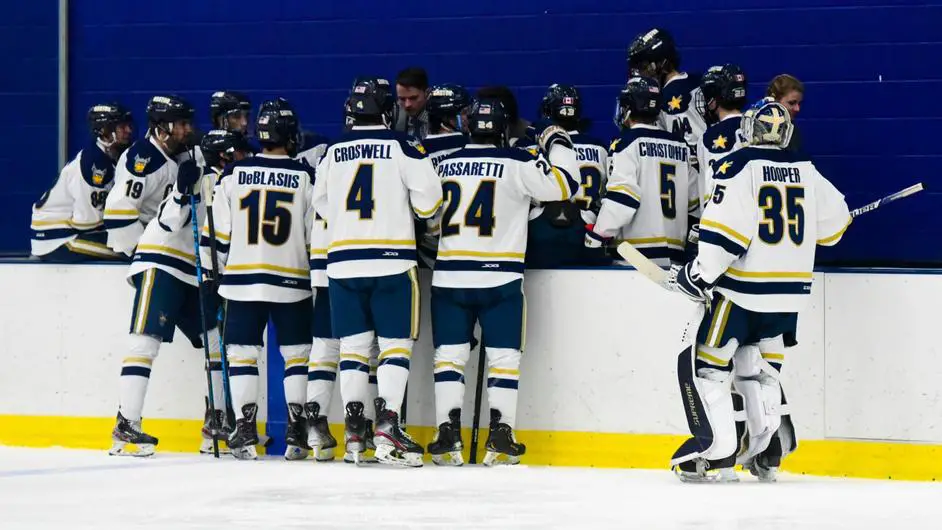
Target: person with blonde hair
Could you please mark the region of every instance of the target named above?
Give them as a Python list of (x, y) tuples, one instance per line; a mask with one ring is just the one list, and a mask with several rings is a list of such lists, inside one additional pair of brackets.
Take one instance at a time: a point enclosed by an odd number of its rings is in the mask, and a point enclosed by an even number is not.
[[(800, 110), (804, 94), (804, 84), (797, 78), (789, 74), (781, 74), (772, 79), (766, 90), (766, 96), (770, 97), (787, 108), (789, 112), (793, 125), (796, 117)], [(801, 147), (801, 137), (798, 128), (794, 126), (791, 140), (785, 149), (791, 151), (798, 151)]]

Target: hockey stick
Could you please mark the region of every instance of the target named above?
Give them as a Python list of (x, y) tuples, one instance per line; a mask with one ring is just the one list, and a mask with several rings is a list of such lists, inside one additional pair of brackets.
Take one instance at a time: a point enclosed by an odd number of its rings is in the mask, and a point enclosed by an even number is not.
[(213, 454), (215, 458), (219, 459), (219, 447), (218, 434), (220, 426), (216, 425), (214, 394), (211, 372), (212, 368), (211, 354), (209, 348), (208, 331), (206, 327), (206, 312), (200, 252), (196, 194), (191, 194), (190, 198), (191, 216), (191, 222), (193, 229), (196, 274), (201, 322), (203, 347), (206, 364), (206, 375), (208, 391), (208, 402), (211, 416), (210, 423), (212, 430)]
[(477, 464), (477, 451), (479, 443), (479, 432), (482, 398), (486, 359), (484, 341), (482, 335), (479, 347), (479, 353), (473, 414), (469, 461), (470, 464)]
[(617, 246), (617, 253), (621, 256), (640, 273), (652, 281), (661, 285), (664, 285), (667, 279), (667, 272), (645, 256), (637, 249), (628, 242), (623, 242)]
[(883, 205), (915, 194), (925, 189), (924, 185), (920, 182), (897, 192), (853, 210), (850, 213), (852, 218), (871, 211), (874, 210)]

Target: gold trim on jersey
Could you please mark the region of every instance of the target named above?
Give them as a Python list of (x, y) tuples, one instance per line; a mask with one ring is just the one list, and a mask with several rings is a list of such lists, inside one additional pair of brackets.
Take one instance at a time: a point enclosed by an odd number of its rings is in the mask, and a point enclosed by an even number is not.
[(328, 252), (328, 248), (312, 248), (314, 247), (310, 248), (310, 255), (313, 256), (322, 256), (320, 255), (326, 256)]
[(814, 275), (810, 272), (766, 272), (744, 271), (730, 267), (726, 272), (727, 275), (743, 278), (784, 279), (812, 279)]
[(464, 371), (464, 366), (458, 364), (453, 362), (447, 361), (436, 361), (434, 364), (434, 370), (447, 369), (463, 373)]
[(139, 244), (137, 248), (138, 251), (151, 251), (168, 254), (172, 256), (180, 258), (192, 263), (195, 263), (195, 255), (170, 247), (158, 245), (143, 244)]
[(139, 215), (139, 211), (135, 209), (117, 210), (110, 210), (106, 209), (104, 212), (104, 216), (135, 216), (135, 217)]
[(408, 246), (415, 246), (415, 240), (371, 239), (349, 239), (345, 240), (338, 240), (333, 242), (328, 245), (328, 250), (332, 250), (338, 247), (345, 246), (362, 246), (385, 245)]
[[(215, 234), (215, 238), (226, 242), (230, 242), (230, 235), (224, 234), (217, 231)], [(202, 231), (202, 235), (209, 238), (209, 234), (208, 227), (204, 227)]]
[(259, 264), (246, 264), (228, 265), (224, 268), (226, 272), (235, 271), (258, 270), (264, 270), (288, 274), (292, 274), (305, 277), (310, 274), (310, 270), (306, 269), (297, 269), (267, 264), (257, 263)]
[(427, 211), (424, 211), (417, 208), (413, 208), (414, 212), (420, 216), (425, 217), (429, 217), (433, 215), (441, 206), (443, 202), (443, 199), (439, 199), (432, 209)]
[(763, 359), (777, 361), (784, 361), (786, 355), (778, 353), (762, 353), (761, 355)]
[(360, 355), (355, 353), (341, 353), (340, 356), (341, 360), (351, 360), (359, 362), (366, 365), (370, 365), (370, 361), (369, 357)]
[(614, 186), (610, 186), (606, 188), (606, 191), (612, 191), (626, 194), (633, 198), (639, 202), (641, 202), (640, 196), (636, 192), (625, 186), (618, 185)]
[(413, 267), (408, 270), (408, 275), (412, 285), (411, 317), (410, 336), (413, 340), (418, 339), (420, 323), (420, 293), (417, 275), (417, 268)]
[(562, 200), (568, 200), (571, 196), (571, 192), (569, 187), (566, 182), (566, 179), (558, 168), (552, 166), (552, 172), (556, 179), (556, 181), (561, 190), (562, 194)]
[(732, 303), (724, 297), (720, 297), (719, 303), (716, 306), (706, 339), (706, 345), (712, 347), (721, 347), (720, 343), (732, 308)]
[(846, 224), (837, 232), (833, 235), (822, 239), (817, 240), (817, 245), (828, 245), (840, 239), (852, 222), (853, 218), (849, 218)]
[(714, 228), (721, 231), (727, 235), (735, 239), (745, 246), (750, 245), (750, 239), (735, 230), (724, 224), (707, 219), (701, 219), (700, 225), (705, 227)]
[(523, 260), (525, 257), (525, 253), (509, 252), (491, 252), (464, 250), (450, 250), (438, 252), (437, 257), (478, 257), (501, 258), (510, 258)]
[(306, 364), (309, 361), (305, 358), (293, 358), (285, 361), (285, 368)]
[(519, 376), (520, 374), (519, 369), (512, 369), (498, 368), (489, 368), (488, 375), (502, 375)]
[(144, 334), (144, 329), (146, 324), (149, 307), (156, 271), (156, 269), (148, 269), (144, 274), (141, 284), (134, 328), (134, 333), (139, 334)]
[(411, 351), (406, 348), (397, 347), (395, 348), (391, 348), (380, 353), (377, 360), (381, 361), (389, 357), (396, 355), (403, 356), (407, 358), (411, 358)]
[(64, 220), (52, 220), (44, 221), (40, 220), (31, 222), (31, 227), (44, 227), (53, 226), (57, 225), (72, 226), (71, 222), (68, 218)]
[(148, 366), (151, 366), (153, 362), (153, 359), (146, 357), (141, 357), (127, 357), (122, 360), (122, 364), (144, 364)]
[(704, 350), (697, 349), (697, 357), (711, 364), (716, 365), (721, 367), (725, 367), (729, 365), (729, 361), (724, 361), (724, 360), (709, 354), (703, 351)]

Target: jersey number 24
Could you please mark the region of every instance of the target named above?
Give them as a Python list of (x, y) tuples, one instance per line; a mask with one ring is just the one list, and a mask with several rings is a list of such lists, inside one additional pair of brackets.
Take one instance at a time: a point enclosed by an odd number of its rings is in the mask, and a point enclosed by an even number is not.
[[(494, 208), (496, 184), (496, 180), (482, 180), (479, 184), (464, 215), (464, 225), (477, 228), (479, 237), (491, 237), (496, 223)], [(446, 237), (459, 234), (461, 223), (451, 223), (460, 205), (462, 189), (459, 183), (455, 181), (446, 181), (442, 183), (445, 205), (443, 215), (441, 233), (442, 237)]]

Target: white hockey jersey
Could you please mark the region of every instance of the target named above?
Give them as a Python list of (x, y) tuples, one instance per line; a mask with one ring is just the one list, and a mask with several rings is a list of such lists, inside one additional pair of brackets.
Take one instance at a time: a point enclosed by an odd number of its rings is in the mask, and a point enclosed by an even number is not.
[(330, 142), (327, 137), (320, 135), (306, 132), (302, 136), (302, 144), (295, 159), (307, 164), (312, 168), (316, 167), (325, 153)]
[(314, 201), (317, 213), (326, 220), (329, 234), (327, 274), (329, 278), (375, 277), (402, 273), (417, 265), (414, 217), (431, 218), (442, 203), (442, 188), (438, 177), (420, 142), (400, 132), (391, 131), (382, 126), (355, 126), (330, 146), (317, 168)]
[[(32, 207), (31, 230), (31, 254), (37, 256), (46, 255), (76, 238), (80, 233), (101, 230), (106, 198), (114, 183), (115, 163), (97, 141), (92, 141), (63, 168), (54, 184)], [(101, 252), (111, 252), (106, 248), (101, 248)]]
[(179, 163), (161, 149), (151, 136), (133, 144), (118, 160), (115, 172), (114, 186), (107, 196), (104, 214), (104, 224), (108, 232), (108, 246), (116, 251), (131, 255), (147, 225), (156, 215), (160, 205), (174, 187)]
[(464, 147), (467, 143), (467, 136), (459, 132), (451, 132), (453, 133), (433, 134), (429, 134), (421, 141), (434, 167), (437, 167), (439, 162), (447, 156)]
[[(311, 287), (328, 287), (328, 280), (326, 272), (328, 236), (326, 221), (316, 214), (311, 226), (310, 257), (309, 262), (311, 283)], [(327, 137), (314, 134), (305, 134), (302, 149), (295, 158), (315, 169), (323, 157), (330, 142)]]
[[(184, 196), (174, 187), (173, 191), (160, 205), (157, 216), (148, 223), (137, 245), (128, 274), (128, 278), (152, 268), (163, 270), (181, 281), (197, 287), (195, 263), (195, 252), (192, 211), (189, 196)], [(204, 167), (200, 182), (195, 188), (193, 197), (197, 204), (197, 213), (196, 226), (200, 227), (205, 223), (206, 209), (202, 189), (211, 193), (222, 173), (219, 169)], [(208, 260), (205, 268), (210, 269)]]
[(816, 245), (833, 245), (839, 241), (851, 220), (843, 195), (820, 173), (806, 156), (771, 146), (748, 146), (718, 161), (714, 176), (715, 182), (713, 194), (705, 209), (700, 224), (699, 254), (695, 263), (705, 281), (716, 284), (717, 291), (740, 307), (758, 312), (797, 312), (805, 306), (811, 287)]
[(635, 124), (612, 143), (609, 155), (609, 169), (608, 182), (594, 231), (605, 237), (615, 237), (618, 242), (627, 241), (660, 265), (669, 265), (671, 260), (682, 261), (688, 222), (688, 213), (697, 209), (697, 175), (689, 167), (689, 148), (679, 137), (650, 125)]
[[(527, 239), (529, 206), (532, 201), (566, 201), (578, 190), (578, 183), (562, 168), (551, 166), (547, 158), (522, 149), (471, 144), (440, 161), (438, 168), (445, 195), (441, 225), (441, 235), (432, 284), (440, 287), (487, 288), (503, 285), (523, 277)], [(574, 159), (574, 153), (566, 147), (554, 146), (553, 151), (558, 151)]]
[[(229, 165), (216, 186), (212, 206), (219, 265), (223, 270), (219, 292), (221, 297), (231, 300), (289, 303), (312, 297), (309, 263), (310, 232), (314, 216), (312, 201), (314, 173), (310, 167), (287, 156), (259, 154)], [(209, 265), (207, 245), (201, 248), (203, 265)], [(207, 222), (202, 233), (208, 237), (209, 231)]]
[(702, 211), (712, 194), (714, 164), (720, 159), (744, 146), (745, 140), (742, 136), (741, 131), (742, 114), (736, 113), (727, 116), (718, 122), (708, 127), (700, 139), (697, 146), (697, 156), (700, 166), (699, 198)]
[(608, 149), (609, 145), (591, 136), (575, 131), (569, 131), (579, 168), (579, 175), (571, 175), (580, 181), (580, 186), (573, 200), (581, 205), (583, 209), (588, 209), (600, 201), (607, 181), (608, 173)]

